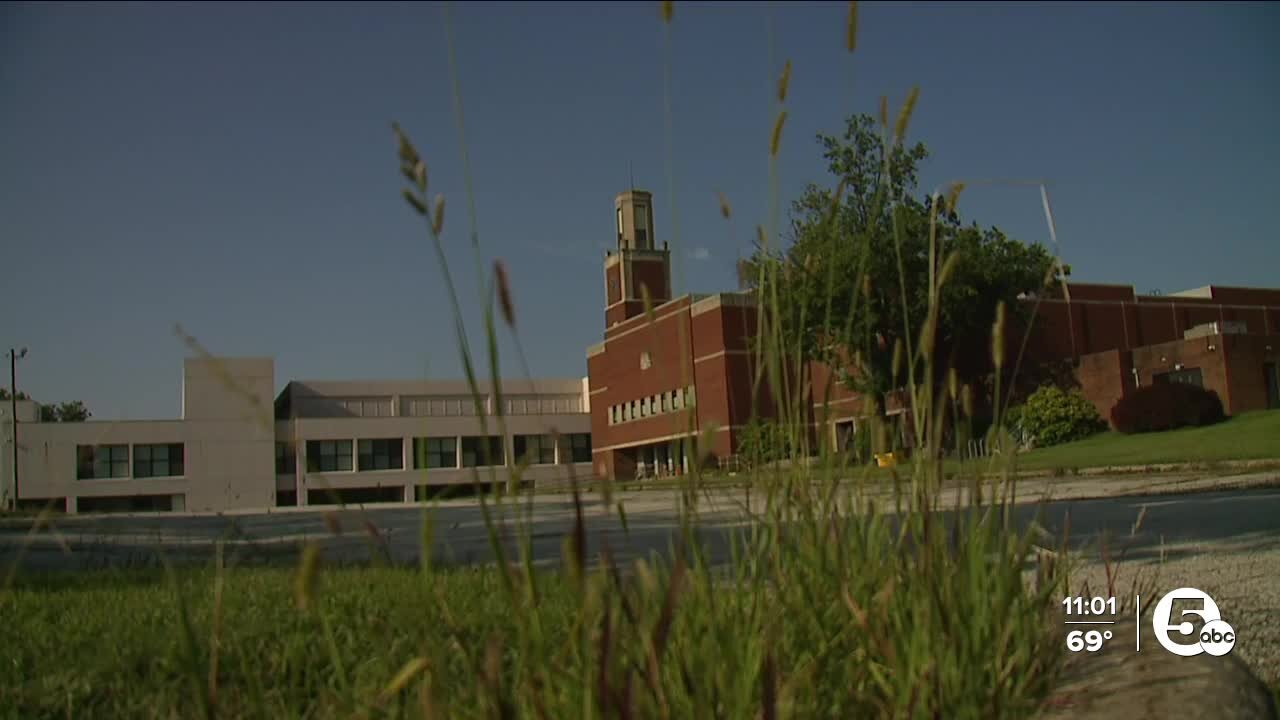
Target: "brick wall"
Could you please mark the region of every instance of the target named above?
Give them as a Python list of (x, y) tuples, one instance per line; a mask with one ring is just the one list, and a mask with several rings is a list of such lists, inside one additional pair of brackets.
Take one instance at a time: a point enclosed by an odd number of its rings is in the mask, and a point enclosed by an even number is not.
[(1230, 412), (1235, 413), (1266, 409), (1268, 405), (1267, 387), (1264, 367), (1269, 363), (1280, 364), (1280, 334), (1265, 335), (1232, 335), (1222, 336), (1222, 343), (1225, 353), (1232, 405)]
[(1222, 336), (1210, 336), (1157, 344), (1135, 349), (1132, 353), (1134, 367), (1138, 372), (1141, 385), (1145, 387), (1153, 383), (1156, 375), (1173, 371), (1179, 363), (1185, 369), (1200, 368), (1204, 389), (1215, 391), (1223, 402), (1224, 410), (1229, 414), (1233, 414), (1232, 399), (1228, 382), (1227, 367), (1222, 349)]
[(1076, 376), (1086, 397), (1092, 402), (1101, 417), (1110, 422), (1110, 412), (1113, 405), (1133, 389), (1133, 358), (1130, 352), (1115, 350), (1083, 356), (1076, 371)]

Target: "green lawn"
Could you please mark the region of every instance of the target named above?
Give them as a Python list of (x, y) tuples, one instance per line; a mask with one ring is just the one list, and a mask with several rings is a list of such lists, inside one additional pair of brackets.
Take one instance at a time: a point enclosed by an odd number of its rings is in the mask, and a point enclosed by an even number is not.
[(886, 522), (836, 523), (832, 506), (807, 505), (811, 519), (791, 522), (784, 542), (775, 519), (741, 542), (726, 574), (702, 564), (628, 563), (614, 570), (597, 557), (572, 563), (572, 533), (567, 537), (564, 571), (534, 572), (530, 566), (508, 575), (492, 566), (471, 569), (330, 567), (304, 552), (298, 568), (187, 568), (171, 574), (143, 570), (14, 575), (0, 590), (0, 718), (287, 718), (704, 717), (713, 709), (720, 717), (1027, 717), (1051, 689), (1062, 654), (1054, 624), (1044, 622), (1062, 597), (1056, 581), (1034, 589), (1025, 582), (1025, 540), (1000, 531), (990, 515), (975, 514), (962, 525), (960, 545), (910, 513), (906, 536)]
[(1108, 432), (1080, 441), (1032, 451), (1018, 457), (1017, 465), (1020, 470), (1039, 470), (1176, 463), (1207, 463), (1231, 460), (1280, 459), (1280, 409), (1241, 414), (1216, 425), (1154, 433), (1143, 433), (1130, 435)]

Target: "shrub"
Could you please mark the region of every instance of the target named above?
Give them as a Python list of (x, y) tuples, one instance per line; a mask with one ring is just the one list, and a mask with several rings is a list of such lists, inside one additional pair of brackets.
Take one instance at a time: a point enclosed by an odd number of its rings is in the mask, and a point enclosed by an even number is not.
[(1037, 446), (1049, 446), (1081, 439), (1105, 429), (1105, 424), (1094, 406), (1078, 388), (1067, 392), (1054, 385), (1044, 385), (1031, 394), (1017, 415), (1021, 431), (1032, 438)]
[(1111, 411), (1111, 422), (1119, 432), (1128, 433), (1161, 431), (1181, 427), (1209, 425), (1224, 419), (1225, 415), (1221, 401), (1216, 392), (1188, 384), (1163, 382), (1139, 388), (1119, 400)]
[(743, 462), (749, 465), (764, 464), (791, 457), (793, 453), (792, 442), (786, 427), (774, 421), (755, 418), (743, 429), (738, 437), (737, 451)]

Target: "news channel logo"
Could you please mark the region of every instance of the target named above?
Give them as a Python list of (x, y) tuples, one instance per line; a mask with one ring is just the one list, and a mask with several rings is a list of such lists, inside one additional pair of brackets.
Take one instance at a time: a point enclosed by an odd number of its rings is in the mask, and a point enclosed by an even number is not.
[[(1153, 631), (1157, 640), (1168, 652), (1184, 657), (1193, 657), (1205, 653), (1214, 656), (1224, 656), (1234, 648), (1237, 636), (1233, 627), (1223, 619), (1216, 603), (1210, 595), (1196, 588), (1184, 587), (1165, 594), (1157, 603), (1152, 612)], [(1175, 616), (1174, 603), (1196, 603), (1198, 608), (1183, 609)], [(1187, 615), (1199, 617), (1202, 623), (1198, 635), (1193, 623), (1186, 619)], [(1175, 636), (1181, 637), (1183, 641), (1175, 640)]]

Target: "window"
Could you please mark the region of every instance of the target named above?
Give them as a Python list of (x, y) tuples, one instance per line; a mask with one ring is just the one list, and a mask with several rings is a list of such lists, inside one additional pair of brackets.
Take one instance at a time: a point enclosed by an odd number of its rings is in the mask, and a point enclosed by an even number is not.
[(365, 471), (403, 469), (403, 441), (399, 438), (387, 439), (363, 439), (358, 441), (358, 470)]
[(306, 452), (307, 468), (308, 472), (321, 472), (352, 471), (352, 440), (318, 440), (306, 442)]
[(184, 444), (170, 444), (134, 445), (133, 462), (134, 478), (167, 477), (175, 477), (184, 475)]
[(457, 458), (457, 439), (453, 437), (436, 437), (432, 438), (415, 438), (414, 443), (414, 469), (453, 468), (458, 467)]
[(289, 442), (277, 442), (275, 445), (275, 463), (277, 475), (287, 475), (296, 473), (296, 449), (293, 443)]
[(99, 445), (95, 446), (77, 445), (77, 479), (96, 479), (125, 478), (129, 477), (129, 449), (127, 445)]
[(650, 353), (645, 351), (640, 354), (640, 370), (648, 370), (652, 365), (652, 361)]
[(462, 438), (462, 467), (473, 467), (498, 466), (505, 465), (505, 450), (502, 436), (474, 436)]
[(670, 392), (664, 392), (660, 397), (660, 411), (664, 413), (670, 410)]
[(516, 457), (520, 461), (535, 465), (542, 464), (555, 464), (555, 450), (552, 435), (514, 435), (514, 449)]
[(623, 235), (623, 211), (621, 207), (619, 207), (616, 212), (617, 218), (617, 229), (618, 239), (621, 240)]
[(1184, 368), (1155, 376), (1157, 381), (1186, 384), (1198, 387), (1203, 387), (1203, 380), (1201, 368)]
[(647, 208), (644, 206), (638, 205), (634, 207), (634, 213), (636, 240), (636, 246), (642, 248), (647, 247), (648, 243), (648, 225)]
[(584, 463), (591, 463), (591, 437), (589, 433), (576, 433), (562, 436), (561, 457), (561, 462)]

